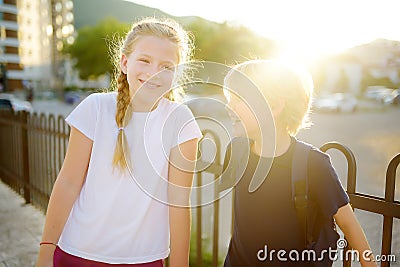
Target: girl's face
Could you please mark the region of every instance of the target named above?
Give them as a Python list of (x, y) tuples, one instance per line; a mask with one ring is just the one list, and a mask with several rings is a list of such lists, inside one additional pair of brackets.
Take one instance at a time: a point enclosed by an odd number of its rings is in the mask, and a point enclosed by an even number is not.
[(154, 107), (160, 98), (170, 90), (175, 73), (175, 67), (179, 62), (178, 49), (177, 45), (167, 39), (153, 36), (141, 36), (136, 42), (132, 53), (128, 55), (122, 55), (121, 62), (121, 71), (127, 75), (127, 79), (129, 86), (130, 94), (133, 99), (134, 106)]

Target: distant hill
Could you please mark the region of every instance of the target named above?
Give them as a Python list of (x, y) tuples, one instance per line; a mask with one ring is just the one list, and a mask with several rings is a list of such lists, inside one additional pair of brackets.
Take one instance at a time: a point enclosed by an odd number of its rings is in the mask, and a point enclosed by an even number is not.
[(151, 16), (172, 18), (185, 25), (195, 20), (205, 20), (205, 19), (193, 16), (179, 17), (175, 17), (158, 9), (137, 4), (132, 2), (121, 0), (73, 0), (74, 6), (74, 20), (75, 28), (79, 30), (82, 26), (86, 26), (88, 25), (93, 26), (106, 17), (113, 17), (122, 22), (131, 23), (137, 19), (143, 17)]

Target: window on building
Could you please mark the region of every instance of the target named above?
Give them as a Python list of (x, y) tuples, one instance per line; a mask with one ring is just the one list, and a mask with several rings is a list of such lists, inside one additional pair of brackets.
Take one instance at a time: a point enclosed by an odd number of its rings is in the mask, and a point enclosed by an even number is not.
[[(4, 13), (0, 12), (0, 20), (3, 20), (3, 14)], [(3, 0), (0, 0), (0, 4), (3, 4)]]
[(57, 12), (61, 12), (62, 8), (62, 4), (60, 3), (56, 3), (55, 6), (55, 11)]

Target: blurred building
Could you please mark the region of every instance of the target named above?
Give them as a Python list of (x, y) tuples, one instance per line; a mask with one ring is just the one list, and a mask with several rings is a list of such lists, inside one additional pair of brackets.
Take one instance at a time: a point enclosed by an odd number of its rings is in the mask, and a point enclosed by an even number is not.
[(355, 47), (349, 51), (363, 64), (364, 67), (368, 69), (371, 75), (376, 78), (387, 78), (394, 84), (400, 84), (400, 42), (391, 40), (382, 39), (378, 39), (373, 42)]
[(328, 93), (343, 92), (348, 92), (357, 95), (362, 93), (368, 85), (373, 86), (387, 86), (392, 89), (400, 87), (400, 42), (391, 40), (382, 39), (378, 39), (369, 43), (354, 47), (340, 54), (331, 57), (325, 60), (322, 66), (325, 73), (324, 83), (320, 85), (320, 91)]
[(18, 88), (22, 88), (22, 81), (24, 77), (19, 52), (18, 29), (19, 31), (18, 18), (18, 10), (16, 0), (0, 0), (0, 91), (10, 91)]
[[(15, 12), (15, 31), (18, 31), (18, 35), (16, 50), (19, 59), (18, 63), (21, 68), (19, 76), (20, 80), (24, 81), (24, 85), (29, 84), (33, 84), (36, 90), (61, 89), (64, 70), (64, 60), (61, 52), (65, 43), (73, 43), (74, 28), (73, 23), (74, 19), (73, 12), (73, 2), (69, 0), (0, 0), (0, 3), (4, 2), (3, 6), (9, 7), (5, 2), (13, 2), (13, 9)], [(20, 89), (23, 84), (19, 84), (19, 86), (12, 89)], [(8, 69), (7, 73), (10, 78), (12, 74)]]

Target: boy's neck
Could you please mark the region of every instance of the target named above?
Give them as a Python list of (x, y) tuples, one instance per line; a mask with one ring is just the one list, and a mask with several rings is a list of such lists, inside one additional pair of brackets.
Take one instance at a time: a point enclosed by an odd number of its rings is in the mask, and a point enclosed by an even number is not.
[[(253, 138), (254, 142), (253, 144), (252, 151), (256, 154), (263, 157), (275, 157), (280, 156), (287, 152), (290, 146), (291, 142), (291, 136), (286, 132), (288, 131), (278, 131), (277, 129), (275, 136), (275, 150), (270, 146), (271, 142), (274, 138), (274, 136), (265, 136), (265, 138), (259, 138)], [(265, 145), (262, 149), (262, 139), (265, 142), (266, 146)]]

